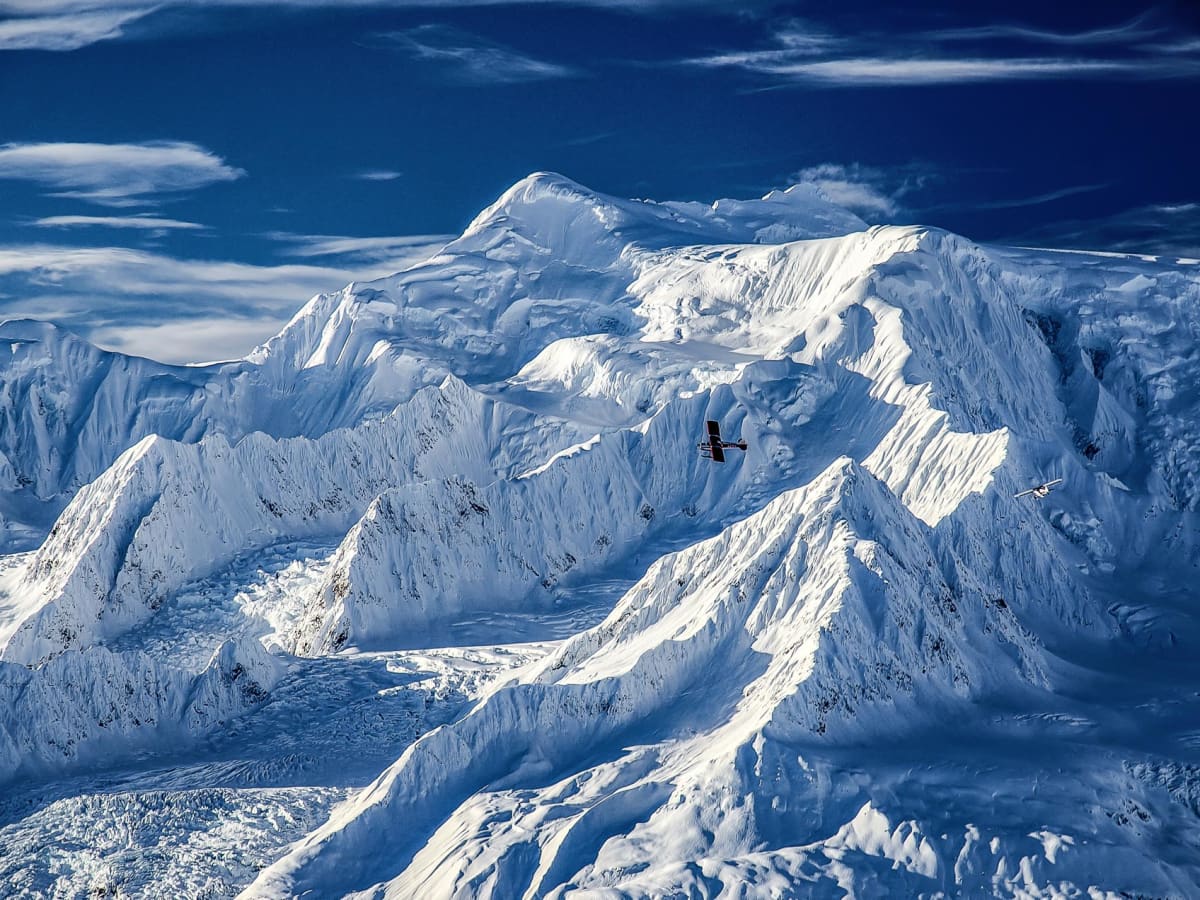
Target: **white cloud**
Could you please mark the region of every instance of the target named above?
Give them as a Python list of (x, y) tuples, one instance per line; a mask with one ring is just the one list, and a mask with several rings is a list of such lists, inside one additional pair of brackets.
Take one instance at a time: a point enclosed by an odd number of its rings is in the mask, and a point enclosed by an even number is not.
[(8, 19), (0, 22), (0, 50), (30, 50), (69, 51), (101, 41), (120, 37), (124, 32), (124, 26), (154, 10), (152, 6), (139, 9), (86, 11)]
[[(684, 62), (698, 67), (739, 69), (790, 83), (824, 86), (870, 87), (973, 83), (1015, 80), (1074, 79), (1103, 79), (1142, 80), (1200, 76), (1200, 60), (1193, 57), (1194, 36), (1177, 36), (1171, 45), (1146, 41), (1164, 35), (1165, 28), (1147, 26), (1144, 17), (1114, 27), (1078, 32), (1053, 32), (1016, 25), (1001, 25), (912, 33), (830, 35), (792, 21), (776, 29), (771, 47), (718, 53)], [(1075, 56), (1046, 56), (1030, 45), (1026, 53), (1012, 53), (1013, 44), (1070, 46)], [(974, 43), (973, 53), (949, 52), (945, 45)]]
[(1179, 77), (1200, 72), (1200, 66), (1148, 65), (1143, 61), (1035, 58), (896, 58), (862, 57), (823, 60), (797, 59), (790, 53), (774, 51), (722, 55), (696, 61), (705, 66), (736, 67), (797, 82), (805, 82), (837, 86), (883, 86), (924, 85), (1066, 77), (1084, 78), (1121, 75), (1140, 78)]
[(1029, 58), (994, 59), (990, 58), (947, 58), (929, 59), (850, 58), (803, 63), (778, 64), (762, 71), (795, 79), (836, 85), (855, 86), (920, 85), (1011, 80), (1027, 80), (1069, 76), (1090, 77), (1121, 74), (1147, 77), (1153, 74), (1145, 66), (1131, 61), (1071, 59)]
[(388, 170), (371, 170), (358, 173), (355, 177), (362, 180), (373, 181), (389, 181), (398, 179), (403, 176), (403, 172)]
[(794, 20), (778, 32), (776, 38), (785, 51), (795, 54), (823, 54), (847, 44), (847, 39), (832, 34), (826, 30), (800, 21)]
[(142, 326), (123, 325), (98, 328), (88, 335), (89, 340), (101, 347), (132, 355), (149, 357), (163, 362), (191, 364), (239, 359), (280, 331), (289, 320), (289, 315), (241, 319), (221, 318), (182, 320)]
[(197, 223), (146, 215), (114, 216), (60, 215), (37, 219), (32, 224), (37, 227), (50, 228), (90, 227), (96, 226), (123, 229), (142, 229), (154, 231), (179, 230), (201, 230), (206, 227)]
[(1200, 38), (1193, 37), (1180, 40), (1156, 44), (1155, 49), (1165, 52), (1186, 54), (1195, 53), (1200, 53)]
[(0, 319), (19, 315), (54, 321), (106, 346), (172, 363), (239, 357), (277, 331), (309, 296), (354, 281), (355, 272), (315, 266), (255, 266), (237, 262), (182, 260), (154, 253), (123, 248), (66, 248), (47, 245), (0, 246)]
[(250, 307), (260, 303), (285, 303), (292, 305), (321, 290), (337, 287), (353, 279), (356, 273), (338, 269), (304, 265), (261, 266), (231, 261), (185, 260), (141, 250), (114, 247), (84, 248), (37, 244), (0, 246), (0, 276), (22, 274), (33, 284), (84, 293), (94, 291), (116, 293), (142, 298), (153, 296), (186, 298), (194, 293), (213, 298), (245, 301)]
[(159, 253), (119, 247), (79, 248), (40, 244), (0, 245), (0, 318), (19, 316), (49, 319), (114, 348), (168, 362), (186, 362), (239, 357), (276, 332), (311, 295), (340, 288), (349, 282), (370, 280), (397, 272), (431, 255), (445, 240), (428, 242), (428, 236), (365, 240), (376, 242), (355, 246), (352, 238), (293, 236), (298, 249), (311, 258), (335, 258), (333, 264), (290, 263), (278, 265), (255, 265), (236, 261), (180, 259)]
[(159, 141), (136, 144), (63, 143), (11, 143), (0, 146), (0, 178), (27, 180), (54, 189), (53, 196), (76, 198), (110, 206), (129, 206), (146, 202), (147, 195), (188, 190), (216, 183), (235, 180), (246, 174), (243, 170), (230, 166), (222, 159), (199, 145), (186, 142)]
[(353, 263), (386, 263), (393, 268), (389, 271), (398, 271), (433, 255), (456, 235), (439, 234), (369, 237), (354, 237), (327, 235), (304, 235), (287, 232), (270, 232), (265, 237), (290, 245), (283, 251), (285, 255), (302, 258), (337, 257), (342, 265)]
[(456, 28), (439, 25), (424, 25), (409, 30), (392, 32), (379, 35), (390, 46), (414, 59), (441, 66), (450, 78), (462, 83), (475, 84), (516, 83), (577, 76), (579, 72), (571, 67), (539, 59)]

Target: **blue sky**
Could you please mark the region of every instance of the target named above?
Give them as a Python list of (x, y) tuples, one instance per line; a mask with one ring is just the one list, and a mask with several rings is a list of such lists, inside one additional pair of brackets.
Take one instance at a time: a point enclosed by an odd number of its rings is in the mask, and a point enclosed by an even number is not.
[(509, 184), (533, 170), (552, 169), (609, 194), (667, 199), (750, 197), (801, 180), (814, 181), (869, 220), (944, 226), (980, 240), (1200, 256), (1200, 182), (1195, 161), (1200, 140), (1200, 6), (1193, 4), (924, 3), (732, 4), (654, 0), (448, 3), (401, 0), (0, 0), (0, 316), (28, 315), (57, 321), (107, 346), (177, 362), (238, 356), (275, 331), (312, 293), (395, 270), (459, 229)]

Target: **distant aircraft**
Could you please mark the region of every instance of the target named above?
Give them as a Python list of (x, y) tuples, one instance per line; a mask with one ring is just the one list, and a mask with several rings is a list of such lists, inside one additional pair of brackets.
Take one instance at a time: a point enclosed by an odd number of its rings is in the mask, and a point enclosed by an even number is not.
[(736, 448), (744, 451), (748, 448), (745, 439), (732, 442), (722, 440), (718, 422), (711, 420), (707, 420), (707, 438), (698, 444), (701, 455), (716, 462), (725, 462), (725, 449)]
[(1048, 495), (1052, 487), (1062, 483), (1063, 479), (1059, 478), (1041, 484), (1033, 488), (1021, 492), (1014, 495), (1014, 498), (1019, 498), (1027, 495), (1031, 495), (1038, 499), (1042, 499)]

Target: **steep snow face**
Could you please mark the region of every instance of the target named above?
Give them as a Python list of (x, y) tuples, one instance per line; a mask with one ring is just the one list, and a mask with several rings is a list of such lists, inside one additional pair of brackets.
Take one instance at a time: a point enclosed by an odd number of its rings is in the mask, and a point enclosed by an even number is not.
[[(867, 885), (873, 857), (907, 874), (886, 883), (932, 889), (1003, 890), (1010, 868), (1089, 885), (1099, 857), (1049, 833), (1040, 853), (1025, 845), (1020, 815), (993, 810), (998, 836), (985, 851), (971, 813), (934, 815), (894, 831), (886, 815), (862, 800), (839, 821), (819, 813), (829, 790), (796, 747), (879, 741), (1005, 698), (1035, 698), (1059, 676), (1033, 632), (1055, 643), (1111, 637), (1115, 627), (1077, 573), (1093, 563), (1105, 572), (1146, 563), (1147, 541), (1121, 542), (1131, 519), (1144, 514), (1173, 549), (1195, 548), (1196, 530), (1185, 497), (1153, 473), (1180, 456), (1178, 428), (1141, 438), (1142, 408), (1175, 399), (1167, 384), (1159, 402), (1105, 386), (1103, 367), (1081, 374), (1052, 322), (1072, 319), (1080, 292), (1101, 290), (1087, 273), (1065, 277), (945, 234), (916, 229), (874, 229), (866, 234), (783, 247), (723, 247), (652, 251), (635, 256), (637, 277), (629, 288), (640, 329), (634, 337), (560, 338), (525, 365), (505, 391), (599, 420), (649, 413), (638, 434), (671, 431), (671, 420), (703, 421), (691, 401), (733, 395), (746, 418), (733, 420), (761, 454), (737, 504), (701, 490), (702, 508), (721, 524), (767, 504), (711, 541), (657, 563), (603, 624), (577, 638), (539, 668), (486, 698), (466, 719), (421, 741), (373, 786), (261, 878), (247, 896), (354, 889), (397, 896), (465, 896), (488, 890), (532, 898), (580, 888), (619, 890), (637, 896), (710, 890), (716, 876), (694, 866), (708, 859), (731, 891), (760, 875), (787, 884), (809, 865), (815, 881)], [(378, 599), (409, 538), (378, 530), (339, 557), (340, 623), (352, 622), (356, 591)], [(522, 480), (523, 493), (554, 469), (607, 485), (623, 482), (602, 459), (615, 442), (603, 434)], [(534, 572), (561, 546), (538, 529), (480, 529), (468, 546), (510, 550)], [(1138, 340), (1111, 352), (1126, 381), (1161, 384), (1158, 355)], [(1033, 474), (1065, 478), (1044, 519), (1012, 496)], [(1174, 298), (1191, 296), (1198, 279), (1182, 271), (1166, 296), (1138, 295), (1164, 323), (1189, 316)], [(1153, 845), (1125, 846), (1116, 838), (1128, 864), (1145, 868), (1154, 857)], [(1127, 775), (1112, 774), (1096, 816), (1123, 790), (1138, 793)], [(820, 470), (820, 452), (839, 446), (859, 460)], [(815, 387), (797, 411), (785, 391), (799, 376)], [(591, 506), (600, 522), (618, 520), (626, 499), (610, 508), (603, 496)], [(487, 603), (458, 584), (439, 582), (435, 594)], [(528, 595), (529, 575), (500, 584), (500, 596)], [(1177, 874), (1125, 882), (1169, 889)], [(846, 855), (862, 854), (859, 872), (835, 865)], [(791, 371), (763, 380), (762, 370), (785, 361)], [(936, 844), (921, 828), (963, 835)], [(401, 836), (400, 821), (434, 826)], [(1085, 817), (1071, 827), (1093, 829), (1101, 823)], [(417, 533), (416, 548), (439, 541)]]
[[(358, 889), (386, 880), (388, 896), (463, 896), (486, 886), (513, 896), (543, 896), (562, 884), (598, 888), (612, 885), (610, 874), (592, 872), (586, 862), (601, 845), (634, 827), (620, 856), (626, 873), (693, 858), (745, 854), (807, 817), (806, 796), (783, 791), (784, 806), (771, 808), (776, 772), (760, 772), (747, 758), (786, 758), (786, 746), (817, 740), (869, 740), (947, 716), (962, 700), (1046, 684), (1041, 650), (1000, 595), (1002, 579), (1014, 577), (1020, 558), (999, 559), (998, 572), (964, 585), (930, 530), (862, 466), (842, 459), (804, 487), (782, 494), (757, 513), (709, 540), (659, 560), (602, 624), (572, 640), (516, 683), (492, 693), (463, 720), (429, 736), (261, 879), (248, 897)], [(1082, 602), (1060, 568), (1039, 587), (1068, 607)], [(400, 823), (434, 823), (401, 836)]]
[[(795, 445), (803, 434), (756, 436), (763, 425), (760, 409), (739, 424), (744, 434), (755, 434), (760, 446), (739, 465), (721, 471), (692, 451), (694, 423), (714, 416), (736, 424), (735, 411), (750, 393), (771, 390), (789, 398), (789, 422), (799, 429), (827, 406), (836, 391), (837, 381), (810, 368), (781, 361), (750, 365), (735, 384), (674, 401), (640, 427), (594, 435), (512, 478), (483, 483), (454, 478), (409, 485), (382, 493), (333, 555), (327, 576), (307, 602), (308, 610), (295, 635), (296, 650), (306, 654), (336, 650), (347, 644), (370, 645), (404, 640), (432, 624), (465, 614), (547, 608), (575, 587), (642, 549), (669, 540), (681, 529), (708, 533), (769, 495), (764, 486), (796, 476)], [(678, 460), (668, 475), (655, 462), (669, 456)]]
[(48, 323), (23, 320), (0, 323), (0, 500), (0, 515), (7, 523), (9, 541), (20, 544), (25, 526), (45, 530), (64, 502), (55, 500), (64, 492), (69, 493), (96, 478), (123, 449), (150, 433), (194, 439), (205, 432), (203, 373), (195, 370), (173, 369), (149, 361), (107, 353)]
[(140, 652), (113, 653), (102, 647), (64, 654), (34, 671), (19, 665), (0, 662), (0, 782), (101, 763), (112, 764), (134, 749), (178, 748), (264, 702), (281, 675), (281, 664), (256, 641), (237, 643), (230, 641), (221, 646), (201, 673), (192, 673), (161, 663)]
[(352, 430), (335, 430), (316, 440), (297, 438), (278, 441), (257, 433), (232, 446), (220, 435), (193, 445), (148, 438), (122, 456), (104, 476), (81, 491), (57, 522), (45, 544), (32, 559), (15, 591), (40, 597), (39, 607), (14, 630), (3, 650), (3, 659), (35, 665), (60, 653), (112, 639), (152, 614), (179, 586), (217, 570), (237, 553), (292, 537), (345, 532), (376, 496), (393, 484), (454, 474), (490, 481), (535, 447), (577, 438), (573, 430), (491, 401), (450, 377), (440, 388), (429, 388), (388, 419)]
[(150, 436), (191, 443), (215, 434), (234, 440), (256, 430), (279, 437), (321, 433), (337, 425), (359, 421), (364, 413), (350, 396), (320, 405), (298, 401), (286, 382), (269, 383), (258, 367), (239, 362), (201, 367), (170, 366), (102, 350), (51, 324), (28, 321), (0, 322), (0, 523), (7, 532), (0, 539), (17, 548), (40, 538), (76, 491), (98, 478), (122, 452)]
[[(1034, 362), (1029, 371), (993, 373), (1015, 405), (1044, 390), (1046, 349), (1017, 306), (977, 288), (952, 306), (948, 294), (957, 287), (943, 262), (950, 240), (910, 229), (878, 229), (866, 235), (778, 247), (654, 252), (639, 261), (643, 273), (629, 286), (640, 332), (555, 340), (497, 391), (511, 401), (591, 422), (645, 421), (632, 431), (601, 435), (513, 483), (478, 486), (425, 485), (383, 497), (344, 544), (297, 637), (296, 648), (306, 653), (389, 637), (438, 617), (549, 601), (560, 575), (574, 568), (576, 577), (621, 557), (626, 546), (669, 533), (703, 508), (704, 518), (683, 526), (701, 536), (718, 523), (750, 513), (786, 485), (802, 482), (839, 453), (850, 453), (885, 480), (923, 521), (935, 525), (969, 494), (984, 491), (1009, 451), (1008, 430), (997, 425), (1029, 410), (989, 418), (994, 430), (956, 431), (951, 416), (936, 406), (930, 382), (913, 382), (914, 354), (952, 353), (986, 360), (996, 344)], [(753, 448), (731, 482), (689, 449), (701, 421), (718, 418), (750, 439)], [(899, 258), (928, 270), (932, 285), (916, 297), (884, 273)], [(906, 341), (906, 314), (959, 323), (919, 332), (917, 351)], [(588, 514), (564, 528), (562, 518), (576, 508)], [(1085, 614), (1061, 611), (1073, 623)], [(664, 473), (663, 459), (678, 461)]]
[[(1023, 265), (1007, 265), (1002, 275), (1004, 289), (1012, 296), (1024, 297), (1029, 319), (1037, 327), (1053, 357), (1057, 376), (1056, 395), (1061, 399), (1073, 440), (1095, 470), (1104, 472), (1134, 491), (1162, 495), (1167, 504), (1194, 511), (1200, 502), (1200, 446), (1193, 385), (1200, 374), (1200, 362), (1193, 351), (1200, 336), (1200, 321), (1195, 313), (1200, 295), (1196, 266), (1167, 267), (1135, 257), (1113, 258), (1042, 252), (1019, 257)], [(1008, 258), (1014, 251), (997, 251)]]

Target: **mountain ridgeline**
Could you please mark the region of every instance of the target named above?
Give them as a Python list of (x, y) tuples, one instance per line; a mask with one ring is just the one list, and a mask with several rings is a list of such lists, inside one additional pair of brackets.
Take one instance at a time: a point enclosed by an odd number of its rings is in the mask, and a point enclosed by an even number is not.
[[(281, 332), (239, 362), (179, 368), (101, 351), (50, 325), (25, 321), (1, 325), (0, 504), (10, 550), (0, 648), (0, 779), (30, 780), (202, 744), (234, 722), (253, 723), (305, 691), (311, 665), (352, 667), (398, 649), (449, 647), (468, 624), (483, 644), (536, 644), (536, 657), (481, 687), (304, 836), (226, 884), (247, 896), (544, 897), (770, 896), (1188, 894), (1200, 888), (1200, 742), (1195, 738), (1200, 542), (1200, 267), (1190, 260), (985, 247), (936, 228), (867, 225), (805, 184), (752, 201), (661, 203), (608, 197), (544, 172), (519, 181), (433, 257), (393, 276), (313, 298)], [(231, 575), (267, 556), (291, 562), (269, 604)], [(695, 451), (710, 418), (748, 448), (716, 464)], [(557, 622), (599, 601), (567, 636), (512, 622)], [(198, 586), (225, 584), (220, 614), (195, 602)], [(1062, 480), (1046, 498), (1014, 495), (1052, 478)], [(64, 712), (51, 724), (30, 700)]]

